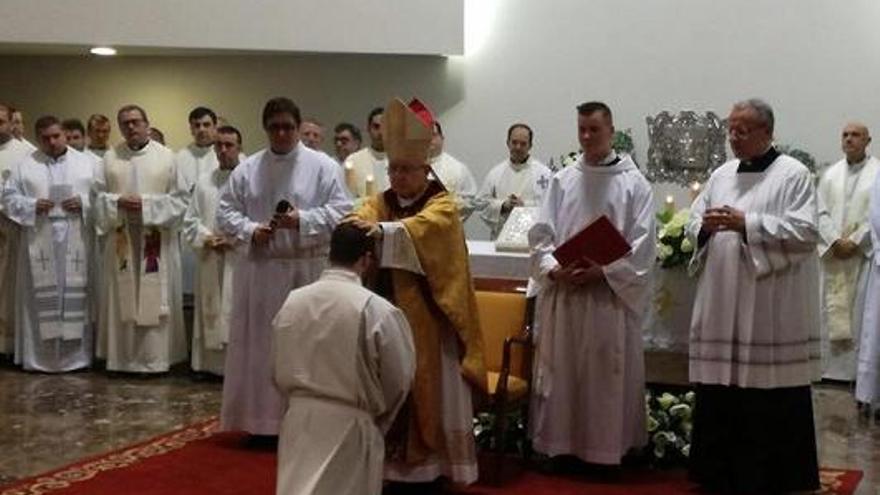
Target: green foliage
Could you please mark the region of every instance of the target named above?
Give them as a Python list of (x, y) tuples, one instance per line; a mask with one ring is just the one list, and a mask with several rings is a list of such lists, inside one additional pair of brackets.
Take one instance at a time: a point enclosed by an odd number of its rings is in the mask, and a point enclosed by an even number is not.
[(631, 129), (626, 129), (622, 131), (615, 131), (612, 142), (612, 149), (619, 153), (624, 153), (632, 155), (635, 148)]
[[(528, 440), (525, 424), (521, 412), (518, 410), (506, 414), (506, 418), (508, 422), (505, 438), (505, 442), (504, 453), (513, 453), (519, 455), (524, 455)], [(494, 431), (496, 418), (494, 414), (490, 413), (480, 413), (473, 420), (474, 436), (478, 449), (485, 450), (498, 451), (495, 444)]]

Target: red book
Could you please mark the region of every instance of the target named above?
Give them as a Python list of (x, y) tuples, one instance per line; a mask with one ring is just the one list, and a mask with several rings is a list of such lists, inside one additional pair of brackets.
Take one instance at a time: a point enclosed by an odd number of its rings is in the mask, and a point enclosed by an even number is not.
[(602, 215), (556, 249), (552, 254), (564, 268), (574, 263), (588, 260), (595, 264), (603, 266), (611, 263), (627, 255), (632, 248), (623, 236), (605, 215)]

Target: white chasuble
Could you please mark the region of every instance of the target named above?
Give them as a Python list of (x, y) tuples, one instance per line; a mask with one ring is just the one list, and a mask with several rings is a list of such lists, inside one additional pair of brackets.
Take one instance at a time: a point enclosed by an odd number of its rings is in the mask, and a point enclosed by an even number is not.
[[(185, 357), (186, 349), (183, 324), (179, 242), (178, 234), (186, 208), (185, 185), (176, 170), (172, 151), (150, 140), (142, 149), (132, 151), (124, 142), (107, 152), (95, 183), (95, 202), (96, 228), (102, 239), (103, 275), (107, 286), (101, 313), (98, 351), (107, 351), (108, 369), (137, 372), (161, 372)], [(119, 197), (135, 193), (142, 198), (142, 210), (130, 211), (118, 207)]]
[(511, 195), (515, 195), (523, 202), (523, 206), (532, 207), (539, 206), (549, 185), (553, 172), (536, 159), (530, 158), (523, 163), (515, 164), (508, 159), (492, 168), (486, 177), (478, 193), (476, 203), (480, 213), (480, 217), (490, 229), (492, 240), (496, 239), (508, 217), (510, 211), (502, 211), (503, 204)]
[[(872, 249), (872, 245), (868, 220), (871, 189), (880, 164), (875, 157), (867, 157), (863, 162), (849, 165), (845, 159), (828, 168), (819, 181), (818, 189), (820, 212), (819, 220), (822, 302), (822, 344), (823, 378), (850, 381), (855, 380), (857, 348), (864, 305), (864, 292)], [(839, 239), (849, 239), (859, 247), (854, 257), (846, 259), (835, 258), (831, 247)]]

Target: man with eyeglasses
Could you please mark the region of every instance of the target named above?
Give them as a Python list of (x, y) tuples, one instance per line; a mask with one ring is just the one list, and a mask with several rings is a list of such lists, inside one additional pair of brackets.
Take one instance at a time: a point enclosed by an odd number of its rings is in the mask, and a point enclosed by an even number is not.
[(104, 290), (99, 309), (98, 357), (106, 357), (108, 370), (137, 373), (167, 372), (172, 365), (185, 359), (187, 351), (183, 313), (179, 229), (186, 207), (186, 184), (178, 173), (173, 152), (149, 137), (150, 125), (146, 111), (138, 105), (125, 105), (117, 113), (117, 123), (125, 141), (108, 150), (96, 174), (94, 189), (94, 210), (96, 230), (101, 240), (101, 286)]
[(486, 377), (481, 336), (462, 225), (454, 197), (432, 178), (428, 155), (434, 116), (418, 99), (407, 105), (395, 98), (384, 110), (383, 140), (388, 151), (390, 189), (368, 198), (350, 220), (382, 240), (381, 256), (375, 289), (401, 309), (413, 330), (417, 365), (411, 396), (387, 440), (386, 479), (399, 482), (433, 482), (442, 476), (464, 485), (477, 479), (477, 464), (472, 426), (471, 387), (486, 390)]
[(331, 232), (339, 221), (352, 207), (336, 163), (327, 155), (308, 148), (298, 139), (301, 120), (300, 108), (288, 98), (278, 97), (268, 101), (263, 109), (262, 120), (269, 146), (249, 157), (234, 170), (222, 190), (217, 213), (217, 227), (227, 235), (249, 246), (247, 254), (236, 267), (236, 283), (233, 290), (221, 417), (221, 429), (249, 432), (255, 445), (270, 442), (278, 433), (286, 402), (274, 387), (270, 358), (271, 324), (289, 292), (317, 280), (326, 264)]
[(752, 99), (735, 104), (728, 119), (730, 147), (736, 157), (715, 170), (692, 206), (688, 234), (696, 247), (691, 266), (701, 270), (692, 317), (690, 337), (690, 381), (696, 384), (696, 405), (690, 456), (690, 477), (708, 491), (728, 493), (782, 493), (818, 490), (819, 486), (817, 456), (810, 383), (819, 377), (819, 318), (817, 197), (812, 174), (800, 161), (778, 152), (773, 145), (774, 117), (772, 108), (762, 100)]

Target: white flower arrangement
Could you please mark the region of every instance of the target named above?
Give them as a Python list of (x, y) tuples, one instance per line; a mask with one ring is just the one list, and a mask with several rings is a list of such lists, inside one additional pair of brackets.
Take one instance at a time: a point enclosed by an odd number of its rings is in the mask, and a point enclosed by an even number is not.
[(689, 457), (691, 440), (692, 424), (692, 413), (695, 401), (695, 395), (693, 391), (677, 394), (666, 392), (658, 394), (649, 390), (646, 395), (647, 428), (649, 435), (649, 453), (654, 464), (663, 464), (670, 465), (685, 461)]
[(674, 212), (669, 208), (657, 214), (658, 225), (657, 242), (657, 257), (663, 268), (670, 268), (687, 263), (694, 249), (693, 243), (685, 234), (685, 227), (689, 219), (690, 213), (688, 209), (684, 209)]

